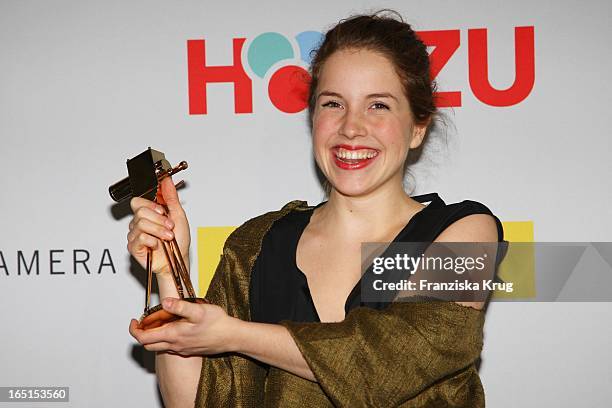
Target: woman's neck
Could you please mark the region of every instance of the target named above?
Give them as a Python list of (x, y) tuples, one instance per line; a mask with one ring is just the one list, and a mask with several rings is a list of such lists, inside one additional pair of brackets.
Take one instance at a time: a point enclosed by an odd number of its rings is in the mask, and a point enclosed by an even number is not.
[(330, 233), (337, 233), (360, 241), (375, 240), (391, 240), (416, 212), (420, 211), (424, 206), (408, 196), (400, 185), (398, 188), (388, 189), (379, 189), (367, 195), (357, 197), (344, 195), (332, 189), (327, 203), (316, 211), (311, 222), (315, 223)]

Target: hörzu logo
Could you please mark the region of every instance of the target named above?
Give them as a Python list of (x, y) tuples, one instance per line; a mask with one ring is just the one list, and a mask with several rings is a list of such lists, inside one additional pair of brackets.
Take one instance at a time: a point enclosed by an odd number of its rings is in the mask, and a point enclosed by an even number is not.
[[(189, 115), (207, 114), (207, 83), (230, 83), (234, 85), (234, 112), (238, 114), (253, 113), (253, 81), (267, 83), (269, 101), (280, 111), (287, 113), (298, 113), (307, 108), (309, 74), (304, 67), (310, 64), (311, 53), (322, 41), (322, 33), (314, 31), (304, 31), (291, 38), (275, 32), (267, 32), (259, 35), (248, 43), (248, 49), (243, 50), (247, 38), (234, 38), (232, 42), (233, 60), (230, 65), (212, 66), (206, 62), (206, 39), (187, 40), (189, 103)], [(535, 43), (533, 26), (514, 27), (514, 82), (507, 89), (498, 89), (491, 86), (488, 58), (487, 28), (467, 29), (467, 67), (470, 91), (475, 98), (484, 104), (496, 107), (506, 107), (518, 104), (529, 96), (535, 84)], [(434, 81), (461, 46), (461, 33), (459, 29), (447, 30), (421, 31), (417, 33), (422, 40), (430, 49), (431, 76)], [(461, 107), (465, 91), (455, 90), (436, 93), (437, 107)]]

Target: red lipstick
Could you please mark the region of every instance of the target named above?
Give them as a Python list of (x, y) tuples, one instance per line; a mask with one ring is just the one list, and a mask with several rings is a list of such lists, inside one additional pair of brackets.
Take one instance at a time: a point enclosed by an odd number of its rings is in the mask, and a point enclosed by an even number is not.
[[(334, 163), (340, 168), (346, 170), (356, 170), (361, 169), (367, 166), (375, 160), (378, 156), (378, 150), (367, 146), (362, 146), (360, 145), (354, 146), (343, 144), (333, 146), (332, 150), (332, 154), (334, 159)], [(369, 158), (357, 159), (347, 159), (339, 158), (336, 153), (337, 153), (339, 149), (350, 150), (350, 151), (361, 150), (366, 150), (375, 151), (377, 154), (373, 157)]]

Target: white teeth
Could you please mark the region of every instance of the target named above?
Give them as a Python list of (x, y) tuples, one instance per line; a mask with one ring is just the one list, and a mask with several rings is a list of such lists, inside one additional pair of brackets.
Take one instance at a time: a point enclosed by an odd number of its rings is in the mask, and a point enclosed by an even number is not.
[(372, 158), (376, 156), (379, 152), (372, 150), (348, 150), (340, 148), (336, 150), (336, 157), (343, 159), (361, 159)]

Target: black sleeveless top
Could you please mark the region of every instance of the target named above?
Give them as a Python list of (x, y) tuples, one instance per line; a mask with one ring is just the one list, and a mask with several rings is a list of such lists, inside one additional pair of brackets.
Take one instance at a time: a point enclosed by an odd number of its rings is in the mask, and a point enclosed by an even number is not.
[[(275, 222), (264, 237), (260, 253), (255, 262), (251, 274), (249, 293), (251, 320), (256, 322), (275, 323), (285, 320), (300, 322), (321, 322), (310, 294), (306, 277), (298, 268), (296, 262), (296, 252), (299, 239), (309, 222), (314, 210), (325, 203), (324, 202), (306, 210), (294, 210)], [(499, 242), (503, 241), (503, 229), (500, 221), (487, 207), (480, 203), (468, 200), (448, 205), (435, 193), (410, 197), (421, 203), (430, 202), (427, 206), (414, 215), (392, 242), (432, 242), (447, 227), (459, 219), (472, 214), (488, 214), (494, 217), (497, 225)], [(349, 294), (345, 304), (345, 313), (359, 306), (364, 306), (379, 309), (386, 307), (388, 303), (363, 303), (360, 298), (361, 279)]]

